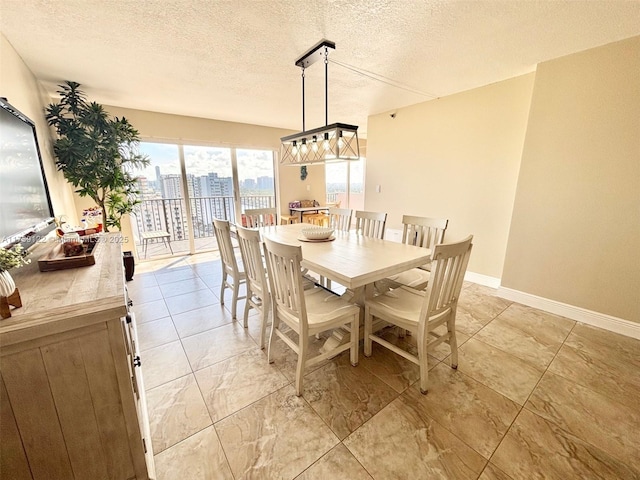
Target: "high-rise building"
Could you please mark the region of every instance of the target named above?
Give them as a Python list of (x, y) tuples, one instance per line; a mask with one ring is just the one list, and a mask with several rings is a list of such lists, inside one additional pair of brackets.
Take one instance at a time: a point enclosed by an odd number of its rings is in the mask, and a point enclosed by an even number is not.
[(161, 176), (161, 181), (163, 198), (170, 199), (181, 198), (180, 175), (174, 174), (170, 174)]
[(274, 191), (274, 181), (273, 177), (269, 176), (261, 176), (257, 178), (257, 188), (260, 190), (264, 190), (272, 192)]

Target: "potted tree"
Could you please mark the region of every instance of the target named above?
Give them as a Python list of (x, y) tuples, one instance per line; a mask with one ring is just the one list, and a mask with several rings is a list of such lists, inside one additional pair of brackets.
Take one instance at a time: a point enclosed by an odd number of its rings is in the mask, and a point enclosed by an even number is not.
[(46, 118), (49, 125), (55, 128), (58, 137), (54, 144), (54, 150), (56, 167), (63, 172), (64, 178), (77, 188), (76, 193), (92, 198), (103, 211), (105, 231), (109, 232), (109, 227), (120, 229), (122, 216), (131, 212), (137, 203), (136, 194), (137, 179), (131, 172), (133, 168), (149, 165), (149, 159), (138, 152), (139, 140), (138, 131), (124, 118), (110, 117), (101, 104), (87, 101), (77, 82), (67, 81), (57, 90), (61, 97), (59, 102), (50, 104), (46, 109)]

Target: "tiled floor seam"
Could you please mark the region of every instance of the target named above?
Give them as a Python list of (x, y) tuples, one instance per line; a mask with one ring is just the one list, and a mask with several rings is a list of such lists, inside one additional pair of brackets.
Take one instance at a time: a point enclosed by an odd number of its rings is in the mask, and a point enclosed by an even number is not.
[[(575, 321), (574, 324), (568, 332), (560, 345), (558, 349), (540, 377), (523, 403), (520, 407), (517, 414), (514, 418), (490, 456), (487, 463), (483, 469), (482, 474), (491, 461), (493, 457), (500, 447), (506, 437), (509, 433), (515, 422), (519, 417), (522, 412), (525, 408), (525, 406), (531, 396), (536, 389), (551, 365), (557, 356), (560, 350), (573, 330), (577, 324)], [(526, 410), (537, 416), (539, 416), (528, 409)]]
[(224, 457), (230, 473), (233, 479), (237, 479), (231, 468), (231, 465), (226, 451), (223, 443), (217, 430), (215, 426), (215, 423), (212, 423), (212, 427), (217, 438)]
[(159, 455), (168, 450), (175, 447), (193, 436), (211, 427), (212, 429), (214, 425), (212, 421), (211, 424), (208, 425), (195, 432), (192, 433), (181, 439), (175, 443), (168, 446), (158, 452), (154, 452), (154, 460), (157, 455)]
[[(154, 386), (150, 388), (145, 388), (145, 393), (149, 393), (152, 390), (154, 390), (169, 383), (173, 382), (180, 379), (194, 374), (193, 370), (190, 372), (185, 374), (164, 382), (160, 384)], [(144, 366), (144, 359), (142, 359), (142, 363)], [(143, 374), (143, 380), (144, 378), (144, 372)]]
[[(220, 363), (237, 357), (246, 353), (252, 349), (247, 349), (240, 352), (214, 362), (197, 369), (194, 369), (189, 358), (186, 354), (186, 352), (182, 343), (182, 339), (179, 339), (180, 342), (190, 367), (192, 374), (196, 374), (195, 373)], [(252, 337), (252, 341), (256, 344), (256, 348), (259, 349), (261, 348), (259, 346)]]

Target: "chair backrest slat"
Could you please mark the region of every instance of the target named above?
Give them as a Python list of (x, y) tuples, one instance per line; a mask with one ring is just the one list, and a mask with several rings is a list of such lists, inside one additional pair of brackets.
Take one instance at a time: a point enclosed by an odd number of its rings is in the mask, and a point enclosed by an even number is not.
[(381, 239), (384, 237), (387, 214), (384, 213), (361, 211), (355, 211), (356, 223), (356, 231), (363, 236), (371, 237)]
[(236, 278), (239, 271), (231, 239), (230, 222), (226, 220), (214, 219), (213, 222), (214, 231), (221, 257), (223, 267), (227, 272), (229, 274)]
[(352, 211), (351, 209), (331, 208), (328, 210), (329, 220), (329, 226), (337, 231), (342, 231), (346, 232), (350, 230), (351, 227)]
[(301, 269), (302, 251), (300, 246), (287, 245), (265, 238), (263, 245), (267, 265), (268, 277), (273, 303), (273, 307), (279, 315), (286, 316), (300, 322), (301, 332), (308, 330), (306, 308), (304, 296), (304, 290)]
[(267, 287), (266, 272), (262, 256), (262, 250), (259, 231), (238, 226), (237, 231), (241, 254), (249, 288), (253, 294), (255, 294), (261, 298), (268, 292)]
[(431, 318), (449, 310), (455, 315), (459, 297), (472, 248), (472, 242), (473, 236), (470, 236), (463, 241), (449, 244), (439, 244), (434, 247), (432, 258), (432, 269), (419, 321), (428, 323)]
[(260, 209), (247, 209), (244, 214), (246, 219), (247, 227), (250, 228), (258, 228), (262, 227), (267, 226), (277, 225), (277, 208), (262, 208)]
[(443, 242), (445, 233), (448, 223), (448, 219), (439, 219), (424, 217), (404, 215), (402, 220), (403, 226), (403, 234), (402, 241), (403, 243), (431, 249), (436, 245)]

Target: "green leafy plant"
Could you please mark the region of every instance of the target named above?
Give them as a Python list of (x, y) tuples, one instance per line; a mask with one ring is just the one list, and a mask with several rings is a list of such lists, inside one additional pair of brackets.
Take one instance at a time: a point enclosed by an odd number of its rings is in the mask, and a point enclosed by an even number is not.
[(46, 109), (46, 118), (49, 125), (54, 127), (58, 135), (54, 145), (55, 160), (57, 168), (62, 171), (65, 179), (77, 188), (76, 192), (81, 196), (87, 196), (94, 200), (104, 213), (105, 231), (109, 231), (109, 227), (120, 229), (122, 216), (131, 212), (137, 203), (137, 178), (131, 174), (132, 169), (149, 165), (148, 157), (139, 153), (139, 133), (125, 118), (110, 117), (101, 104), (87, 101), (77, 82), (67, 81), (57, 90), (61, 97), (59, 102), (50, 104)]
[(30, 263), (32, 261), (26, 258), (28, 252), (23, 249), (21, 245), (17, 245), (11, 248), (0, 248), (0, 272), (3, 272), (12, 268), (16, 268)]

